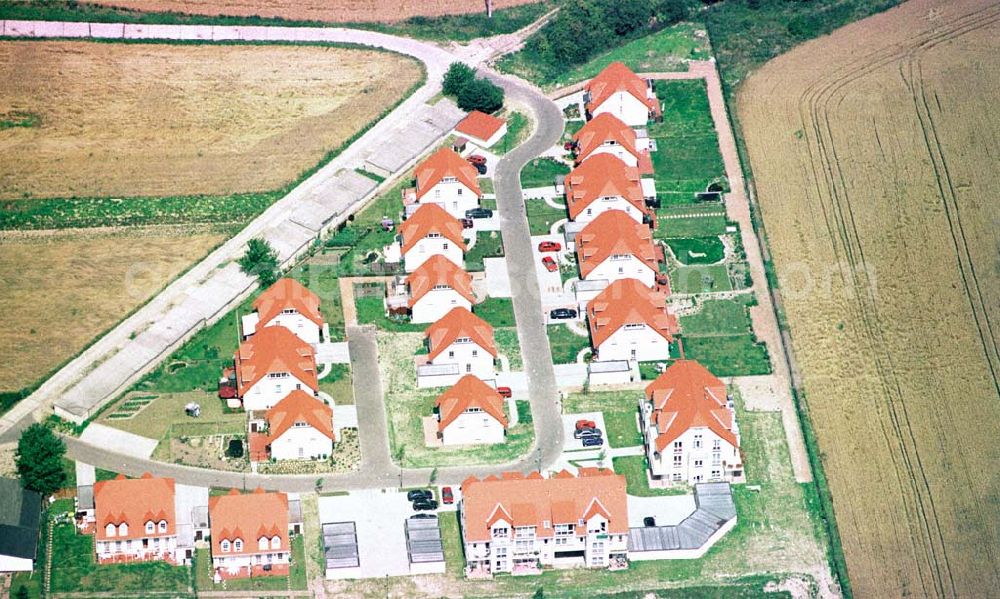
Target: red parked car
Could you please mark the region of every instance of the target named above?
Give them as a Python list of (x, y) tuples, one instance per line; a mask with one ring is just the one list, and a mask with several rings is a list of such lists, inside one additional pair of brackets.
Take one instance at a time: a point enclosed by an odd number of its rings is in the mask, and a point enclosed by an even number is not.
[(512, 388), (503, 386), (501, 387), (497, 387), (497, 391), (499, 395), (503, 398), (508, 398), (512, 397)]
[(538, 248), (539, 252), (555, 252), (560, 250), (561, 246), (558, 242), (550, 241), (544, 241), (539, 243)]
[(596, 421), (590, 420), (580, 419), (575, 424), (575, 429), (578, 431), (585, 429), (596, 429)]
[(542, 263), (549, 272), (554, 272), (558, 270), (558, 265), (553, 258), (549, 256), (542, 257)]
[(480, 155), (470, 155), (465, 159), (470, 163), (477, 166), (481, 165), (485, 165), (487, 161), (485, 157)]
[(445, 504), (451, 504), (454, 502), (454, 498), (452, 489), (450, 486), (442, 487), (441, 493), (442, 501)]

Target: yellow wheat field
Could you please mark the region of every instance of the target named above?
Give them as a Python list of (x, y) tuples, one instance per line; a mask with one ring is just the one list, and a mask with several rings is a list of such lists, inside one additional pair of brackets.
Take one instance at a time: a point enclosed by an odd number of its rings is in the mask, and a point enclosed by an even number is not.
[(781, 285), (796, 355), (830, 485), (853, 589), (858, 597), (986, 597), (1000, 589), (1000, 351), (1000, 114), (995, 107), (1000, 87), (1000, 3), (988, 0), (915, 0), (800, 47), (766, 65), (746, 81), (738, 95), (739, 114), (767, 234)]

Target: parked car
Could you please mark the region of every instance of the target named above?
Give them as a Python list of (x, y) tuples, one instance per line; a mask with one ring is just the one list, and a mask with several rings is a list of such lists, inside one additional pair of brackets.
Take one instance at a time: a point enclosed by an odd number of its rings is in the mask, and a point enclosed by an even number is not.
[(461, 222), (464, 229), (469, 229), (474, 227), (474, 223), (473, 219), (469, 218), (462, 218), (460, 222)]
[(661, 207), (661, 200), (658, 198), (649, 197), (644, 199), (644, 202), (647, 207), (656, 209)]
[(643, 525), (646, 527), (655, 527), (656, 525), (655, 517), (649, 516), (643, 518)]
[(454, 504), (454, 497), (452, 488), (450, 486), (442, 487), (441, 494), (443, 504)]
[(428, 500), (433, 499), (433, 494), (431, 490), (425, 489), (414, 489), (407, 492), (407, 499), (412, 502), (420, 499), (424, 499)]
[(412, 515), (409, 519), (413, 520), (430, 519), (437, 519), (437, 514), (422, 513)]
[(594, 428), (584, 428), (575, 430), (573, 434), (574, 438), (579, 439), (591, 437), (601, 437), (602, 433), (600, 429)]
[(483, 164), (475, 164), (473, 165), (476, 169), (478, 173), (480, 176), (488, 174), (487, 173), (487, 166), (484, 162)]
[(582, 445), (585, 447), (599, 446), (603, 445), (603, 438), (599, 436), (594, 437), (586, 437), (582, 439)]
[(538, 248), (539, 252), (556, 252), (560, 250), (561, 246), (558, 242), (550, 241), (544, 241), (539, 243)]
[(550, 311), (550, 318), (555, 319), (572, 319), (577, 317), (577, 312), (575, 309), (563, 308), (557, 308)]
[(558, 265), (553, 258), (549, 256), (542, 257), (542, 263), (549, 272), (554, 272), (558, 270)]
[(465, 214), (466, 218), (472, 219), (485, 218), (489, 218), (493, 216), (493, 211), (486, 208), (479, 207), (467, 210)]
[(576, 148), (576, 142), (572, 141), (566, 141), (563, 146), (565, 151), (574, 151)]
[(470, 163), (474, 165), (486, 165), (487, 159), (483, 156), (473, 154), (466, 157), (466, 160)]
[(661, 286), (665, 285), (669, 285), (669, 280), (668, 275), (664, 273), (656, 274), (656, 284)]
[(597, 429), (596, 421), (591, 420), (582, 419), (575, 422), (575, 430), (579, 431), (583, 429)]
[(434, 510), (438, 508), (438, 502), (433, 499), (420, 499), (413, 502), (412, 506), (414, 510), (419, 511)]
[(508, 398), (512, 397), (512, 390), (510, 387), (502, 386), (496, 389), (499, 395), (503, 398)]

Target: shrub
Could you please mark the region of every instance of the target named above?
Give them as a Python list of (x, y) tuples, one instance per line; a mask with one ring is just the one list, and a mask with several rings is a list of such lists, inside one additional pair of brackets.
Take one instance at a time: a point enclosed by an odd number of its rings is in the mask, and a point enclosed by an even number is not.
[(484, 78), (477, 78), (473, 69), (462, 63), (455, 62), (451, 64), (443, 79), (442, 86), (443, 93), (456, 98), (456, 102), (461, 109), (466, 111), (479, 110), (486, 113), (492, 113), (501, 109), (504, 101), (504, 93), (502, 89)]

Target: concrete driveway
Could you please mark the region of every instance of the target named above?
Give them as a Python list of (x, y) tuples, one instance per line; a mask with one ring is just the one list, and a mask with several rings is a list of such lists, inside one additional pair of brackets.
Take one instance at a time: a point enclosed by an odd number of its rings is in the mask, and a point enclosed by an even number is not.
[(159, 441), (96, 423), (91, 423), (80, 436), (81, 440), (104, 448), (125, 456), (145, 459), (151, 456)]
[(530, 238), (532, 257), (534, 263), (537, 281), (541, 295), (542, 309), (546, 315), (551, 308), (564, 307), (576, 307), (575, 297), (565, 294), (561, 274), (559, 270), (549, 272), (542, 263), (542, 259), (547, 256), (553, 258), (558, 265), (564, 262), (565, 249), (559, 252), (539, 252), (538, 247), (541, 242), (549, 241), (559, 243), (562, 248), (565, 244), (561, 235), (535, 235)]
[(642, 497), (627, 495), (629, 527), (644, 527), (644, 517), (654, 517), (656, 526), (672, 526), (678, 524), (693, 513), (697, 507), (693, 493), (685, 495)]
[[(584, 449), (598, 452), (609, 448), (607, 440), (607, 432), (602, 412), (584, 412), (586, 413), (566, 414), (562, 415), (562, 428), (564, 443), (564, 451), (580, 450)], [(574, 439), (575, 423), (579, 420), (593, 420), (602, 433), (602, 444), (586, 447), (584, 447), (582, 439)]]

